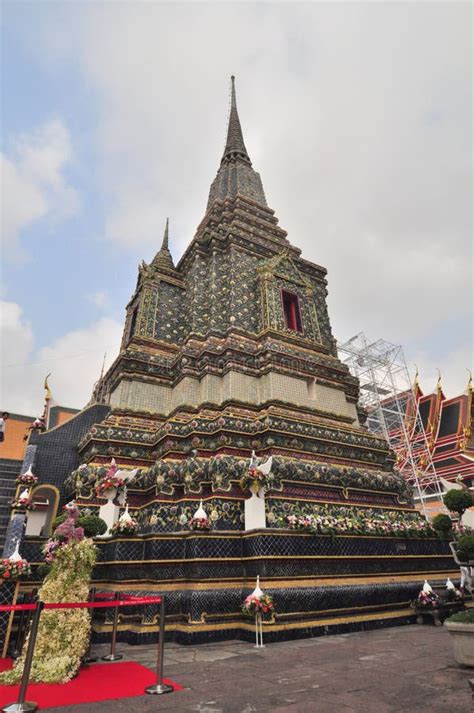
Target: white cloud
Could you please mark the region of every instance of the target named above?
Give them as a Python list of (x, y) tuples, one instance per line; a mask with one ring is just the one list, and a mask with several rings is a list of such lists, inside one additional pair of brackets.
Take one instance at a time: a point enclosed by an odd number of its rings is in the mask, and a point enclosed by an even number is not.
[(46, 374), (52, 372), (49, 381), (55, 401), (64, 406), (80, 408), (86, 404), (91, 396), (93, 385), (100, 375), (104, 354), (107, 353), (105, 368), (109, 366), (118, 353), (123, 326), (110, 318), (103, 318), (84, 328), (66, 333), (49, 345), (38, 350), (34, 350), (34, 338), (31, 326), (25, 318), (20, 307), (13, 302), (1, 302), (0, 307), (0, 335), (3, 383), (2, 388), (2, 409), (31, 415), (40, 414), (43, 406), (43, 385)]
[(109, 296), (108, 291), (104, 290), (100, 290), (86, 295), (86, 299), (100, 309), (105, 309), (109, 304)]
[(83, 407), (90, 397), (93, 386), (99, 377), (104, 357), (106, 353), (105, 368), (110, 365), (118, 353), (123, 329), (123, 325), (110, 318), (102, 318), (88, 327), (71, 331), (54, 341), (52, 345), (42, 348), (38, 354), (38, 360), (47, 365), (52, 374), (50, 381), (56, 401), (65, 405), (76, 407)]
[[(462, 3), (131, 3), (88, 3), (40, 11), (43, 18), (41, 54), (52, 62), (73, 61), (94, 98), (98, 200), (104, 208), (106, 237), (117, 244), (142, 251), (146, 260), (159, 247), (166, 215), (171, 216), (171, 249), (175, 256), (184, 250), (204, 213), (209, 185), (215, 175), (224, 143), (229, 74), (237, 74), (238, 102), (246, 143), (256, 170), (260, 171), (269, 202), (293, 244), (302, 248), (303, 256), (328, 268), (330, 313), (336, 337), (343, 340), (360, 331), (401, 344), (427, 342), (422, 354), (408, 346), (407, 357), (428, 374), (437, 367), (461, 391), (473, 337), (467, 327), (459, 339), (467, 345), (447, 350), (442, 325), (469, 312), (472, 283), (472, 108), (470, 6)], [(38, 176), (62, 175), (57, 150), (48, 161), (24, 149), (31, 198), (25, 207), (17, 200), (10, 231), (17, 235), (19, 225), (43, 216), (45, 199)], [(12, 183), (24, 178), (24, 162), (17, 157)]]
[(460, 347), (451, 351), (441, 359), (423, 349), (406, 355), (410, 361), (418, 366), (419, 371), (420, 385), (424, 393), (429, 393), (435, 390), (438, 377), (438, 368), (441, 374), (443, 390), (447, 398), (454, 397), (466, 391), (469, 375), (467, 370), (473, 366), (473, 348), (469, 347)]
[(2, 376), (5, 380), (2, 390), (4, 395), (9, 380), (6, 370), (23, 363), (27, 360), (32, 350), (34, 342), (33, 331), (31, 325), (25, 318), (19, 305), (13, 302), (7, 301), (0, 301), (0, 360), (2, 367)]
[(72, 159), (72, 149), (69, 132), (60, 120), (53, 119), (30, 133), (18, 135), (10, 140), (7, 155), (0, 155), (2, 180), (1, 229), (4, 254), (14, 260), (24, 259), (27, 255), (20, 242), (21, 232), (33, 223), (46, 217), (54, 221), (66, 218), (74, 214), (78, 208), (78, 195), (75, 189), (69, 185), (64, 175), (65, 169)]
[(19, 244), (19, 236), (22, 230), (37, 220), (45, 216), (48, 211), (48, 206), (40, 190), (27, 178), (20, 173), (14, 162), (8, 160), (5, 156), (1, 155), (0, 159), (1, 163), (2, 187), (1, 193), (2, 197), (0, 210), (1, 215), (2, 248), (4, 254), (8, 253), (11, 258), (18, 260), (25, 258), (25, 254)]
[(159, 244), (166, 214), (171, 216), (172, 253), (182, 252), (203, 215), (209, 186), (217, 168), (224, 141), (229, 75), (237, 74), (238, 101), (245, 139), (256, 169), (260, 171), (268, 198), (293, 244), (302, 248), (305, 257), (329, 268), (329, 303), (336, 336), (343, 339), (362, 329), (393, 341), (429, 334), (435, 325), (470, 302), (472, 143), (470, 7), (446, 3), (286, 4), (179, 4), (146, 3), (81, 6), (70, 26), (66, 41), (49, 16), (46, 50), (55, 61), (72, 57), (96, 92), (98, 117), (96, 141), (106, 216), (106, 236), (122, 245), (141, 246), (146, 259)]

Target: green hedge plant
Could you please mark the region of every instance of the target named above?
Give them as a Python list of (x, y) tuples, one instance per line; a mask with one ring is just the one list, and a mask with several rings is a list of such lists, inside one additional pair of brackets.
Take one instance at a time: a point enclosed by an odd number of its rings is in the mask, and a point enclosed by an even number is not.
[(446, 621), (450, 623), (457, 623), (474, 624), (474, 609), (470, 608), (470, 609), (456, 613), (450, 616)]
[(474, 534), (469, 534), (461, 537), (458, 541), (456, 545), (456, 550), (459, 560), (462, 562), (474, 561)]
[(449, 537), (452, 532), (453, 523), (448, 514), (440, 513), (434, 517), (431, 524), (438, 534), (442, 537)]
[(461, 518), (465, 511), (473, 505), (473, 501), (471, 493), (467, 490), (462, 490), (452, 489), (447, 491), (443, 498), (444, 503), (449, 511), (458, 513)]
[[(89, 515), (85, 514), (78, 517), (77, 526), (83, 528), (85, 537), (94, 537), (105, 534), (108, 528), (106, 522), (101, 518), (96, 515)], [(59, 516), (53, 521), (52, 529), (53, 533), (55, 529), (66, 520), (67, 515), (64, 513)]]

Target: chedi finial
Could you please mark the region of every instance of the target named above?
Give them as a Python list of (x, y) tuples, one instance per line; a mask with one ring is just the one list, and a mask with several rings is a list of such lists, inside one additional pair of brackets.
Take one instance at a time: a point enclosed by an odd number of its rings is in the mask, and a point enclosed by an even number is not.
[(154, 258), (151, 264), (156, 267), (162, 268), (166, 268), (174, 270), (174, 265), (172, 257), (169, 248), (169, 217), (166, 220), (162, 243), (162, 244), (160, 249)]
[(169, 237), (169, 217), (167, 217), (166, 221), (164, 234), (162, 244), (162, 248), (168, 249)]
[(239, 117), (237, 109), (235, 81), (235, 76), (231, 75), (231, 105), (230, 109), (226, 143), (221, 163), (231, 160), (239, 159), (251, 165), (251, 163), (244, 141)]

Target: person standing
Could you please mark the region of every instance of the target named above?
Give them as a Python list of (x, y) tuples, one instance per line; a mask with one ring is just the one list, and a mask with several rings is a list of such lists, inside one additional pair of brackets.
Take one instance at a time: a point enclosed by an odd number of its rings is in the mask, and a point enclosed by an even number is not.
[(5, 438), (5, 433), (6, 421), (9, 417), (9, 413), (7, 412), (2, 412), (2, 414), (0, 420), (0, 442), (3, 442)]

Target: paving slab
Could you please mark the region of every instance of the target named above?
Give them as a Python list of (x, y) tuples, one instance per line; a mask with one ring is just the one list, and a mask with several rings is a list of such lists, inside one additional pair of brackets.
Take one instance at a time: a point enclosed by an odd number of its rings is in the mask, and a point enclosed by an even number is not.
[[(474, 669), (462, 669), (455, 664), (449, 635), (446, 629), (427, 625), (398, 627), (385, 630), (362, 632), (272, 644), (257, 652), (250, 643), (236, 641), (207, 645), (181, 647), (173, 643), (165, 646), (165, 675), (183, 685), (185, 690), (163, 696), (147, 696), (51, 709), (57, 713), (133, 713), (168, 711), (178, 713), (352, 713), (470, 713), (474, 710), (469, 683), (473, 677)], [(121, 643), (120, 650), (126, 660), (133, 660), (154, 669), (156, 661), (156, 646), (128, 646)], [(101, 646), (96, 651), (101, 655), (107, 652), (107, 647)]]

